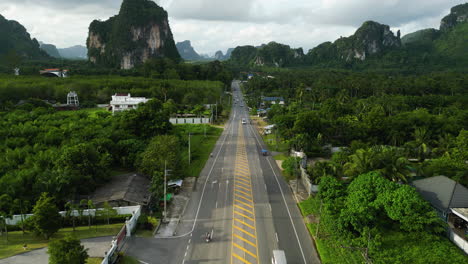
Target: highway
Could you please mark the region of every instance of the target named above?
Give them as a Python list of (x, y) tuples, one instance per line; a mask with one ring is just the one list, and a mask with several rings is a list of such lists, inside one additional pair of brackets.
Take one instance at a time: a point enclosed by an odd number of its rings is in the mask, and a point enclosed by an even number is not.
[[(288, 264), (307, 264), (320, 263), (314, 246), (289, 187), (281, 175), (280, 171), (272, 157), (261, 155), (261, 149), (265, 148), (261, 137), (250, 123), (247, 106), (243, 100), (238, 81), (234, 81), (232, 84), (233, 98), (240, 100), (232, 106), (231, 116), (213, 151), (213, 155), (203, 169), (177, 229), (177, 234), (171, 238), (141, 240), (133, 242), (130, 254), (138, 257), (142, 263), (174, 263), (178, 264), (213, 263), (247, 263), (258, 264), (271, 263), (272, 251), (277, 249), (285, 251)], [(212, 242), (206, 243), (204, 239), (207, 232), (212, 233)], [(241, 124), (244, 118), (247, 124)], [(153, 248), (154, 250), (144, 251)]]

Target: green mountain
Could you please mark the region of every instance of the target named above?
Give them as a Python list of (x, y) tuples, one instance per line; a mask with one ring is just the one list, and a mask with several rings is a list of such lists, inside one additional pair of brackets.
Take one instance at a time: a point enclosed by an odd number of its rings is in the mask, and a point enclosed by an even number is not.
[(290, 46), (274, 42), (270, 42), (259, 47), (247, 46), (240, 46), (235, 48), (231, 53), (230, 62), (235, 64), (242, 65), (258, 66), (281, 67), (286, 67), (298, 65), (303, 63), (304, 59), (304, 54), (302, 48), (296, 49), (289, 48)]
[(24, 59), (38, 59), (49, 58), (46, 52), (42, 51), (38, 42), (35, 38), (31, 39), (30, 35), (25, 28), (21, 24), (17, 22), (12, 20), (8, 20), (1, 15), (0, 16), (0, 57), (7, 56), (7, 55)]
[(47, 44), (40, 42), (40, 48), (44, 51), (50, 56), (56, 58), (61, 58), (61, 57), (58, 50), (55, 45), (51, 44)]
[(358, 69), (364, 70), (369, 69), (388, 69), (423, 70), (457, 68), (468, 68), (468, 3), (452, 7), (450, 14), (442, 19), (440, 29), (425, 29), (408, 34), (400, 39), (400, 31), (395, 34), (391, 31), (389, 26), (372, 21), (367, 21), (352, 35), (348, 37), (342, 37), (334, 42), (325, 42), (310, 50), (305, 56), (301, 54), (301, 49), (294, 50), (285, 45), (273, 43), (259, 47), (247, 46), (237, 47), (233, 52), (229, 61), (232, 65), (241, 66), (270, 66), (283, 67), (298, 66)]
[(194, 49), (192, 46), (190, 41), (189, 40), (185, 40), (185, 41), (176, 43), (176, 46), (179, 53), (184, 60), (193, 60), (191, 61), (201, 60), (202, 58)]
[(79, 60), (87, 59), (87, 48), (83, 46), (80, 45), (76, 45), (71, 47), (66, 48), (58, 49), (58, 51), (61, 57), (69, 59), (81, 59)]
[(363, 61), (372, 56), (379, 56), (391, 50), (397, 49), (401, 47), (400, 33), (398, 32), (396, 36), (394, 34), (390, 29), (388, 25), (384, 25), (373, 21), (367, 21), (351, 36), (347, 37), (343, 37), (337, 40), (333, 43), (329, 42), (324, 43), (309, 51), (307, 55), (307, 60), (308, 64), (317, 64), (330, 61), (342, 61), (349, 62), (353, 60), (358, 60)]
[(90, 61), (103, 66), (125, 69), (130, 69), (142, 63), (151, 58), (163, 57), (178, 60), (180, 59), (168, 21), (168, 16), (167, 12), (152, 1), (148, 0), (124, 0), (122, 4), (118, 15), (114, 16), (103, 22), (95, 20), (90, 24), (88, 37), (87, 41), (88, 55)]

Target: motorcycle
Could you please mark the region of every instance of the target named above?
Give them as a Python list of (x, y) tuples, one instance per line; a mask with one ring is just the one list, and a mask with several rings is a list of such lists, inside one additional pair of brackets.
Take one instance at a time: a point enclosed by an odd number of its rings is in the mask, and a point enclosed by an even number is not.
[(211, 235), (212, 234), (208, 233), (205, 235), (205, 239), (206, 243), (209, 243), (211, 240)]

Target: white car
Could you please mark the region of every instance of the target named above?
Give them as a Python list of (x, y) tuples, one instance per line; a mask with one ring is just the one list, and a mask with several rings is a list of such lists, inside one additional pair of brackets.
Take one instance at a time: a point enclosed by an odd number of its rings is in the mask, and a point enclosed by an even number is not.
[(244, 119), (242, 119), (242, 124), (247, 124), (246, 120)]

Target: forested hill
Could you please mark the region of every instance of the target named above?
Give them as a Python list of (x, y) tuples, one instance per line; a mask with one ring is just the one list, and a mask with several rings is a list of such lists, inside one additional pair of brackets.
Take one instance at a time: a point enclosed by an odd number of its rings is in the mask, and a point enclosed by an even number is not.
[(124, 0), (118, 15), (114, 16), (103, 22), (96, 20), (92, 22), (89, 28), (89, 33), (87, 41), (88, 55), (90, 61), (99, 65), (124, 69), (130, 69), (152, 58), (161, 58), (161, 57), (179, 60), (180, 56), (177, 50), (169, 24), (167, 12), (152, 1), (148, 0)]
[(230, 64), (234, 66), (247, 67), (293, 67), (302, 66), (322, 68), (341, 68), (361, 70), (372, 69), (432, 70), (440, 70), (450, 68), (468, 68), (468, 3), (452, 7), (450, 14), (442, 19), (440, 29), (427, 29), (408, 34), (400, 39), (400, 31), (392, 32), (389, 26), (372, 21), (367, 21), (352, 35), (348, 37), (342, 37), (334, 42), (325, 42), (310, 50), (305, 56), (300, 49), (293, 49), (288, 46), (273, 42), (260, 47), (246, 46), (237, 47), (232, 53)]
[(184, 60), (193, 60), (191, 61), (201, 60), (202, 58), (194, 49), (191, 44), (190, 40), (184, 40), (186, 41), (176, 43), (176, 46), (179, 53)]
[[(16, 21), (8, 20), (0, 14), (0, 62), (4, 62), (13, 63), (11, 56), (20, 57), (26, 59), (41, 59), (50, 57), (45, 52), (41, 50), (38, 42), (34, 37), (32, 40), (30, 35), (25, 28), (25, 27)], [(10, 56), (7, 60), (4, 56)]]

